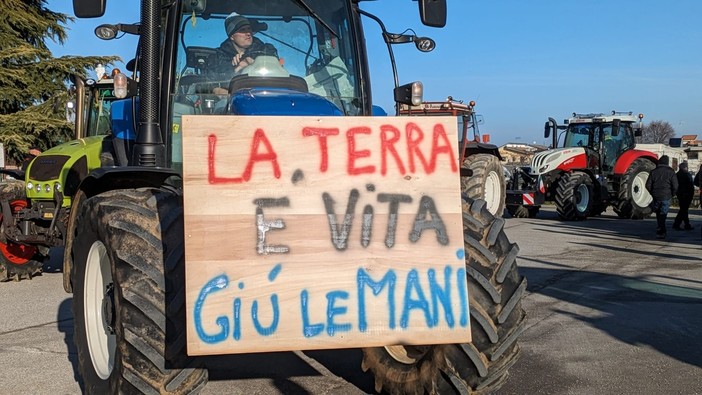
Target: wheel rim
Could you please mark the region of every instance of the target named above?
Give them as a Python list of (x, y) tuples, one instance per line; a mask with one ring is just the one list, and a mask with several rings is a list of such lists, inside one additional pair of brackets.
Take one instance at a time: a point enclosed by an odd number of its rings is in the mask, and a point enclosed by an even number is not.
[[(11, 242), (7, 242), (7, 243), (0, 241), (0, 253), (11, 263), (17, 265), (23, 265), (29, 262), (37, 254), (37, 247), (18, 244)], [(14, 213), (26, 207), (27, 207), (27, 202), (22, 200), (16, 200), (10, 202), (11, 211)], [(4, 225), (0, 226), (0, 230), (4, 235)], [(3, 217), (0, 212), (0, 224), (2, 224)]]
[(114, 304), (113, 300), (111, 267), (104, 244), (98, 241), (91, 246), (87, 257), (84, 294), (85, 328), (87, 341), (90, 355), (95, 371), (100, 378), (104, 380), (110, 376), (114, 365), (114, 358), (116, 350), (116, 338), (112, 329), (114, 322)]
[(576, 206), (577, 211), (581, 213), (585, 212), (588, 207), (590, 198), (590, 192), (587, 185), (582, 184), (578, 186), (575, 194)]
[(393, 346), (385, 346), (384, 348), (392, 358), (401, 363), (409, 365), (414, 364), (420, 360), (423, 356), (427, 354), (431, 346), (408, 346), (397, 345)]
[(650, 194), (647, 190), (645, 186), (650, 173), (644, 172), (639, 172), (634, 178), (631, 187), (631, 198), (634, 203), (639, 207), (646, 207), (652, 202), (652, 198)]
[(485, 183), (484, 198), (486, 202), (488, 211), (495, 216), (500, 205), (501, 189), (501, 179), (500, 175), (493, 171), (488, 173)]

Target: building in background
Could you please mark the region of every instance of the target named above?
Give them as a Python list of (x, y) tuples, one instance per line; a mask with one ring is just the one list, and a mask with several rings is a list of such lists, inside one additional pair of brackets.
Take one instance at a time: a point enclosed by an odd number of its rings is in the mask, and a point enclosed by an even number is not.
[(529, 166), (534, 155), (534, 154), (549, 149), (546, 146), (534, 144), (514, 143), (508, 143), (499, 147), (499, 152), (503, 160), (503, 165), (508, 167), (517, 166)]
[(677, 146), (682, 148), (685, 152), (687, 156), (688, 166), (689, 170), (694, 173), (698, 171), (702, 156), (702, 140), (698, 140), (696, 135), (684, 135), (680, 138), (671, 138), (669, 144), (672, 146)]

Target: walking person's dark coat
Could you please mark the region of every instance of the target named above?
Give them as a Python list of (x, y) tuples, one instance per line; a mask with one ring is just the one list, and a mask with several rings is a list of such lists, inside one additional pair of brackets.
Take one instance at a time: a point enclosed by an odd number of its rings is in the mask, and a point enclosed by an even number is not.
[(679, 166), (678, 172), (676, 173), (678, 184), (677, 196), (679, 205), (679, 211), (675, 218), (673, 225), (673, 229), (678, 230), (683, 230), (680, 226), (684, 223), (684, 230), (691, 230), (695, 228), (690, 224), (689, 213), (689, 208), (694, 196), (694, 187), (692, 175), (688, 172), (688, 166), (687, 162), (682, 162)]
[(656, 234), (658, 238), (665, 238), (667, 234), (665, 224), (671, 201), (678, 188), (678, 181), (675, 172), (669, 165), (669, 158), (666, 154), (660, 157), (657, 167), (651, 171), (646, 183), (646, 188), (650, 193), (653, 199), (651, 206), (652, 210), (656, 213), (657, 225)]

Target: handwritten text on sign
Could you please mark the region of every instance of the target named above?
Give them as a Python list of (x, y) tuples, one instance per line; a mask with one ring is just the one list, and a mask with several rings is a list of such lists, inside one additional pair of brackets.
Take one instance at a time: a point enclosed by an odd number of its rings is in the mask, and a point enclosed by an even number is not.
[(271, 117), (183, 116), (183, 126), (186, 287), (189, 354), (195, 355), (412, 344), (460, 343), (470, 341), (468, 298), (464, 263), (456, 127), (455, 117)]

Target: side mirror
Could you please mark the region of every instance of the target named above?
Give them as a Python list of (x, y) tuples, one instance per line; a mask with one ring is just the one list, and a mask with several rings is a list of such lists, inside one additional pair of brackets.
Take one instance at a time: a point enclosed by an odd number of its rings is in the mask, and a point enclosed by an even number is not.
[(545, 123), (544, 128), (544, 138), (548, 138), (551, 134), (552, 130), (554, 135), (555, 136), (557, 132), (557, 123), (555, 119), (550, 117), (549, 117), (547, 122)]
[(642, 129), (639, 127), (638, 127), (634, 129), (634, 136), (637, 137), (641, 137), (642, 135)]
[(620, 119), (614, 119), (612, 125), (612, 129), (611, 136), (615, 137), (618, 136), (620, 129), (620, 123), (621, 123)]
[(73, 4), (74, 14), (79, 18), (91, 18), (102, 17), (105, 12), (105, 0), (73, 0)]
[(446, 0), (419, 0), (419, 10), (422, 23), (427, 26), (436, 27), (444, 27), (446, 23), (447, 10), (446, 5)]
[(558, 135), (557, 131), (559, 127), (556, 120), (553, 118), (549, 117), (547, 122), (545, 123), (544, 136), (546, 138), (548, 138), (552, 130), (552, 147), (555, 148), (557, 147), (558, 139)]
[(183, 14), (201, 13), (205, 10), (206, 6), (206, 0), (194, 0), (188, 1), (183, 2), (182, 6), (182, 10)]
[(134, 58), (129, 61), (128, 61), (126, 65), (126, 69), (131, 72), (134, 72), (136, 69), (136, 58)]

